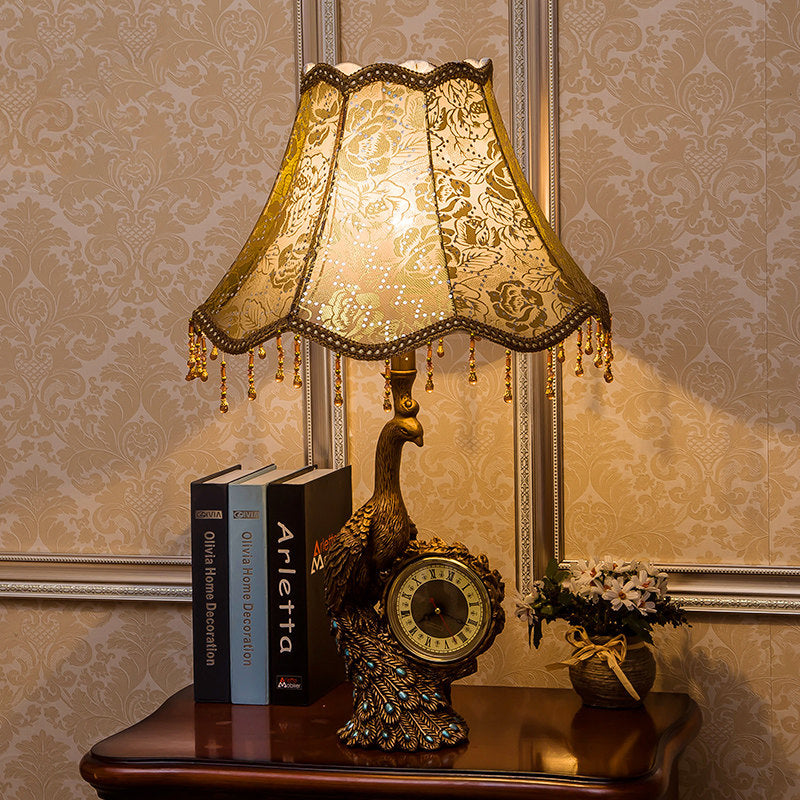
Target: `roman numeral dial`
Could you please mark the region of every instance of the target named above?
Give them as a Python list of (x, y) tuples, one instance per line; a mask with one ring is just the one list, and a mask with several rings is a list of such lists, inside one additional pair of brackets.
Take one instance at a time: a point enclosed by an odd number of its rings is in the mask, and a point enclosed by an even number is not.
[(435, 555), (424, 555), (412, 561), (404, 567), (389, 585), (384, 607), (391, 631), (402, 646), (415, 657), (426, 661), (448, 663), (462, 660), (476, 655), (485, 639), (491, 623), (492, 607), (488, 591), (480, 575), (468, 565), (456, 559)]

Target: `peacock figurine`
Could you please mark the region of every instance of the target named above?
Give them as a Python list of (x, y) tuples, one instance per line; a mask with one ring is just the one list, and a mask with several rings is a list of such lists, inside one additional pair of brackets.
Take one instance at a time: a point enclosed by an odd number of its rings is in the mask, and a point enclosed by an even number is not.
[(474, 660), (462, 665), (458, 673), (418, 662), (399, 645), (376, 608), (387, 582), (389, 567), (414, 548), (417, 531), (406, 510), (400, 487), (401, 450), (407, 441), (422, 446), (424, 430), (416, 418), (419, 406), (410, 394), (416, 371), (401, 359), (393, 359), (392, 386), (395, 414), (382, 430), (376, 447), (374, 492), (368, 501), (352, 515), (333, 541), (327, 555), (325, 567), (326, 603), (338, 649), (345, 661), (348, 677), (353, 684), (354, 716), (337, 733), (347, 746), (413, 751), (432, 750), (457, 744), (467, 739), (468, 725), (450, 706), (450, 682), (475, 670)]
[(326, 560), (326, 602), (329, 613), (338, 614), (348, 607), (373, 607), (380, 598), (383, 587), (381, 575), (405, 550), (411, 540), (416, 538), (416, 528), (410, 519), (403, 500), (400, 487), (400, 470), (402, 449), (406, 442), (412, 442), (418, 446), (423, 445), (423, 429), (416, 417), (419, 406), (410, 396), (410, 383), (406, 378), (402, 386), (395, 388), (395, 415), (383, 428), (376, 447), (374, 490), (370, 499), (353, 514), (334, 539)]

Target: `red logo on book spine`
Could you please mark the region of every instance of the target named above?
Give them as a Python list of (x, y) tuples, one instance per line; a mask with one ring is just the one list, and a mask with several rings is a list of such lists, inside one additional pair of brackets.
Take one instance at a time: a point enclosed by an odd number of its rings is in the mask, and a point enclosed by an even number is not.
[(318, 571), (324, 569), (324, 562), (319, 541), (316, 541), (312, 560), (310, 574), (314, 574)]

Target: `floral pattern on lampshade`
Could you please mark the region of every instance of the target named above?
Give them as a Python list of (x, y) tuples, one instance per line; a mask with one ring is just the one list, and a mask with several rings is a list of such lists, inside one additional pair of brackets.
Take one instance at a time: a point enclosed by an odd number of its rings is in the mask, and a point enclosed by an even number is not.
[(435, 68), (424, 62), (401, 64), (315, 66), (304, 76), (301, 102), (284, 161), (263, 213), (230, 270), (193, 316), (194, 326), (223, 350), (237, 354), (285, 331), (297, 332), (356, 359), (380, 359), (456, 330), (474, 333), (509, 348), (525, 351), (540, 350), (559, 342), (592, 315), (611, 328), (605, 297), (588, 281), (550, 228), (520, 171), (492, 93), (492, 64), (486, 62), (451, 62)]

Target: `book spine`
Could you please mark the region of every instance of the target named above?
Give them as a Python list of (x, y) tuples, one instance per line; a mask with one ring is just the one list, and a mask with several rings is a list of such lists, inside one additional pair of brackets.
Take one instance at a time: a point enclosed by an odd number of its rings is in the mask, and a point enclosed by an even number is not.
[(332, 541), (352, 514), (351, 470), (349, 466), (326, 475), (308, 485), (305, 496), (306, 542), (305, 549), (306, 560), (307, 650), (309, 654), (308, 675), (308, 702), (313, 702), (339, 684), (345, 679), (344, 663), (337, 651), (325, 605), (324, 566)]
[(194, 691), (196, 702), (230, 702), (229, 626), (228, 593), (229, 558), (227, 536), (227, 484), (191, 483), (190, 494), (191, 526)]
[(305, 568), (305, 529), (303, 493), (304, 485), (273, 484), (267, 490), (268, 524), (268, 590), (270, 625), (269, 646), (270, 703), (281, 705), (302, 705), (307, 703), (308, 681), (308, 669)]
[(266, 520), (265, 487), (261, 485), (239, 485), (234, 483), (229, 486), (230, 635), (231, 702), (235, 704), (265, 704), (269, 702), (267, 682), (267, 663), (268, 655), (267, 634), (268, 628), (266, 590)]

